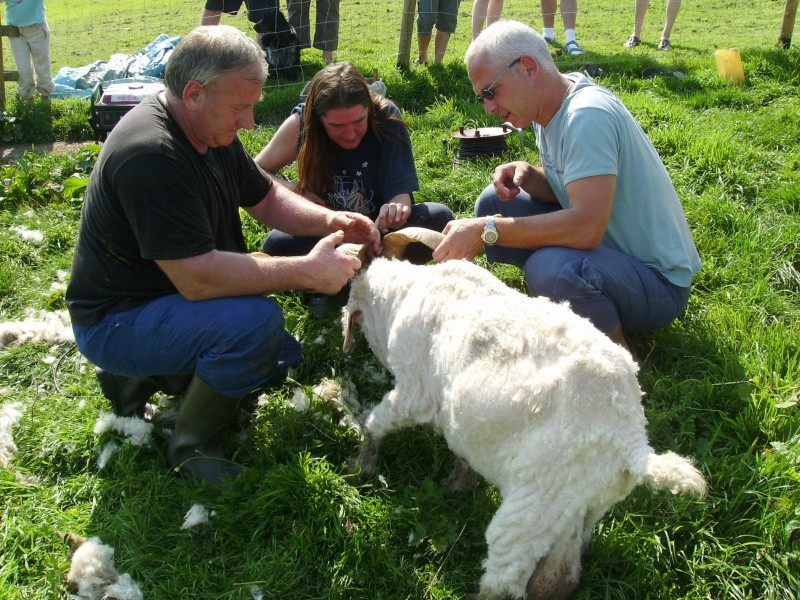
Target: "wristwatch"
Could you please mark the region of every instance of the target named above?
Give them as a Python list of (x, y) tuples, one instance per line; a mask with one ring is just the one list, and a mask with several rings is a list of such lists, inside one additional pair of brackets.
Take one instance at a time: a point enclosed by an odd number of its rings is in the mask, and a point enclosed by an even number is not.
[(499, 234), (494, 223), (495, 215), (489, 215), (486, 220), (485, 227), (482, 233), (481, 238), (485, 245), (490, 246), (495, 245), (499, 238)]

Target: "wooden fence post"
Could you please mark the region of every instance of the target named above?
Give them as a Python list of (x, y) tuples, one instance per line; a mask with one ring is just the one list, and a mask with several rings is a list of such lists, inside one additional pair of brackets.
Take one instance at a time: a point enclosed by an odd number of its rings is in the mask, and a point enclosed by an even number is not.
[(19, 37), (20, 33), (16, 26), (8, 26), (2, 24), (2, 17), (0, 17), (0, 110), (5, 110), (5, 100), (6, 102), (5, 85), (5, 81), (18, 81), (18, 73), (15, 71), (5, 71), (3, 55), (3, 50), (2, 37)]
[(779, 43), (783, 48), (788, 50), (790, 46), (798, 5), (798, 0), (786, 0), (783, 20), (780, 34)]
[(404, 69), (409, 67), (410, 61), (411, 44), (414, 27), (414, 20), (416, 8), (416, 0), (404, 0), (404, 5), (402, 18), (398, 53), (397, 60), (397, 67)]

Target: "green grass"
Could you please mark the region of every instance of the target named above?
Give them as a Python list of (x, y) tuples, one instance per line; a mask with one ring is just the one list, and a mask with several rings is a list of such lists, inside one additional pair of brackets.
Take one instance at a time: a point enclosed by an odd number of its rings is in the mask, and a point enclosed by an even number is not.
[[(653, 446), (694, 456), (709, 480), (709, 496), (701, 502), (638, 490), (599, 522), (586, 555), (579, 598), (791, 599), (800, 597), (800, 213), (800, 53), (775, 49), (784, 2), (685, 2), (671, 39), (676, 51), (666, 55), (654, 49), (663, 19), (664, 2), (654, 2), (646, 20), (644, 47), (628, 52), (620, 47), (632, 28), (633, 6), (606, 1), (580, 6), (578, 37), (588, 52), (583, 59), (556, 58), (565, 71), (596, 63), (608, 72), (598, 81), (620, 95), (654, 141), (677, 187), (704, 264), (686, 312), (666, 329), (631, 340), (642, 363), (640, 378)], [(0, 468), (0, 589), (1, 599), (68, 598), (69, 553), (63, 534), (97, 536), (114, 547), (117, 570), (130, 573), (148, 598), (246, 599), (257, 585), (266, 598), (455, 599), (475, 590), (485, 552), (484, 531), (500, 499), (488, 484), (462, 496), (448, 495), (438, 485), (454, 462), (443, 441), (423, 429), (408, 430), (388, 438), (378, 470), (385, 480), (354, 487), (344, 476), (357, 441), (332, 408), (318, 399), (306, 413), (289, 407), (296, 383), (270, 390), (266, 401), (241, 418), (241, 433), (228, 439), (230, 449), (249, 472), (244, 492), (220, 494), (170, 475), (165, 462), (163, 431), (149, 448), (123, 445), (101, 472), (95, 464), (102, 445), (118, 436), (92, 433), (99, 411), (108, 409), (88, 365), (70, 346), (24, 345), (0, 349), (0, 403), (19, 402), (24, 416), (13, 431), (18, 451), (8, 468)], [(340, 58), (354, 61), (367, 74), (377, 67), (410, 123), (421, 184), (419, 199), (445, 201), (460, 215), (469, 215), (478, 192), (488, 183), (495, 159), (453, 165), (456, 148), (450, 134), (464, 123), (495, 124), (474, 101), (461, 59), (467, 44), (470, 2), (461, 4), (461, 18), (444, 66), (395, 70), (400, 3), (344, 4)], [(0, 166), (0, 321), (21, 318), (28, 309), (63, 309), (63, 289), (54, 284), (70, 264), (86, 175), (93, 167), (97, 146), (66, 155), (28, 154), (23, 160)], [(182, 34), (198, 21), (202, 3), (188, 1), (48, 1), (54, 68), (83, 65), (118, 52), (135, 52), (160, 33)], [(292, 377), (306, 389), (333, 375), (352, 381), (363, 404), (377, 401), (389, 386), (363, 340), (346, 356), (334, 311), (321, 321), (305, 312), (300, 294), (282, 294), (288, 327), (303, 343), (307, 359)], [(11, 83), (2, 134), (27, 142), (88, 140), (87, 104), (73, 100), (17, 107)], [(259, 127), (241, 135), (250, 152), (258, 151), (297, 99), (301, 85), (270, 85), (258, 110)], [(735, 87), (717, 77), (712, 51), (734, 45), (741, 49), (748, 81)], [(217, 512), (206, 527), (181, 532), (182, 518), (195, 501)], [(519, 0), (507, 0), (505, 14), (539, 25), (538, 7)], [(514, 137), (505, 158), (537, 161), (530, 131), (522, 148)], [(652, 65), (684, 71), (686, 78), (642, 79), (641, 70)], [(513, 287), (523, 286), (520, 271), (499, 265), (492, 270)], [(246, 239), (255, 250), (265, 234), (261, 226), (246, 220)], [(25, 242), (11, 227), (41, 230), (43, 243)], [(319, 51), (306, 50), (302, 57), (309, 76), (321, 63)], [(242, 15), (225, 21), (247, 28)]]

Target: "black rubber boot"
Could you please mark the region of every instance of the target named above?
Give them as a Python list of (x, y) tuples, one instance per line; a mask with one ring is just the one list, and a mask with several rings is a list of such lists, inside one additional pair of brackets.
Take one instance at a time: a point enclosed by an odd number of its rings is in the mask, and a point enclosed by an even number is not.
[(97, 367), (95, 372), (104, 396), (111, 401), (114, 412), (117, 416), (129, 417), (134, 416), (143, 418), (146, 403), (156, 392), (161, 391), (169, 395), (179, 395), (186, 390), (192, 377), (192, 373), (180, 373), (172, 375), (155, 376), (147, 378), (137, 378), (114, 374)]
[(192, 379), (179, 408), (174, 431), (168, 443), (167, 456), (172, 467), (180, 474), (187, 474), (206, 481), (217, 486), (225, 486), (228, 480), (237, 478), (241, 472), (240, 466), (226, 458), (220, 443), (222, 436), (234, 419), (239, 405), (239, 399), (232, 398), (210, 387), (196, 375)]

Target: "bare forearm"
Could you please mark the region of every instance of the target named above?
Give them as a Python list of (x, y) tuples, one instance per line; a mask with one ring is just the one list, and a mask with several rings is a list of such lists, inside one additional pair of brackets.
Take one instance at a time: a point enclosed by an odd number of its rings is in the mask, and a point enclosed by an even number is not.
[(495, 219), (495, 225), (499, 234), (499, 242), (502, 246), (529, 249), (535, 249), (551, 246), (561, 246), (570, 248), (587, 249), (596, 247), (599, 243), (595, 233), (595, 227), (591, 224), (587, 224), (583, 218), (568, 209), (548, 214), (526, 217), (499, 217)]
[(313, 286), (306, 267), (307, 257), (268, 257), (264, 255), (256, 255), (217, 251), (213, 251), (200, 256), (176, 261), (158, 261), (159, 265), (170, 278), (183, 296), (192, 301), (224, 297), (251, 295), (260, 295), (296, 289), (307, 289)]
[(321, 239), (308, 255), (296, 257), (270, 257), (259, 253), (245, 254), (213, 250), (200, 256), (158, 263), (182, 295), (191, 300), (200, 300), (223, 297), (254, 295), (259, 295), (297, 289), (330, 294), (338, 292), (356, 273), (361, 266), (359, 259), (337, 251), (336, 246), (342, 242), (345, 236), (344, 232), (339, 231)]
[[(561, 246), (582, 249), (596, 248), (603, 240), (611, 215), (616, 184), (616, 177), (608, 175), (583, 178), (572, 182), (565, 187), (571, 205), (567, 208), (542, 215), (520, 218), (506, 218), (498, 219), (496, 225), (500, 234), (500, 243), (507, 246), (531, 249), (547, 246)], [(536, 175), (528, 178), (531, 182), (530, 187), (535, 190), (539, 174), (543, 175), (539, 169)], [(556, 200), (549, 185), (545, 187)]]
[(273, 188), (265, 199), (254, 207), (247, 209), (248, 213), (263, 224), (293, 235), (308, 236), (324, 236), (332, 231), (331, 210), (308, 200), (297, 194), (278, 181), (274, 181)]

